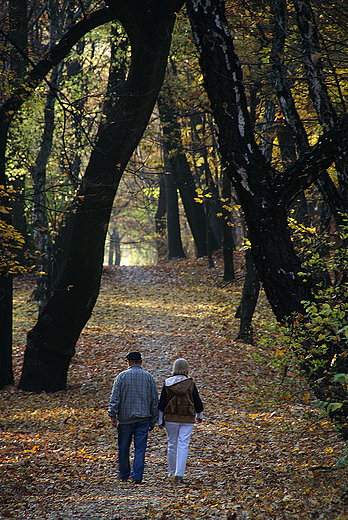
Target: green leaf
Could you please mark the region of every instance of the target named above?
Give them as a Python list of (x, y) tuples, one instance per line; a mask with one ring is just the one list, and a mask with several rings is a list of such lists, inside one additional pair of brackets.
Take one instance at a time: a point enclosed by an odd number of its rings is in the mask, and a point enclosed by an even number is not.
[(339, 403), (337, 402), (335, 403), (330, 403), (327, 407), (327, 413), (335, 411), (339, 409), (343, 406), (343, 403)]
[(343, 373), (339, 373), (334, 375), (334, 381), (339, 382), (348, 382), (348, 374)]
[(333, 465), (333, 469), (338, 469), (346, 465), (347, 463), (347, 457), (345, 456), (341, 456), (336, 462), (334, 466)]

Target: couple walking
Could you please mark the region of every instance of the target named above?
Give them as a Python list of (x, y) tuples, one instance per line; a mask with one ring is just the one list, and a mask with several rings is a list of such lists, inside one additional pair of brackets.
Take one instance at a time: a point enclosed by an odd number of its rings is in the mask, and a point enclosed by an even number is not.
[[(189, 443), (195, 420), (201, 423), (203, 416), (203, 406), (195, 384), (192, 379), (188, 377), (189, 369), (187, 361), (182, 358), (176, 360), (173, 365), (173, 372), (171, 377), (167, 378), (163, 386), (159, 402), (157, 389), (153, 376), (141, 368), (142, 360), (140, 352), (130, 352), (126, 357), (128, 364), (128, 369), (122, 372), (116, 377), (110, 399), (108, 414), (111, 420), (112, 425), (118, 429), (119, 476), (121, 481), (127, 481), (130, 476), (135, 484), (140, 484), (143, 478), (148, 432), (154, 429), (156, 422), (161, 429), (166, 428), (168, 447), (168, 476), (174, 481), (182, 484), (187, 459)], [(130, 469), (129, 453), (131, 442), (134, 437), (134, 457), (132, 473)]]

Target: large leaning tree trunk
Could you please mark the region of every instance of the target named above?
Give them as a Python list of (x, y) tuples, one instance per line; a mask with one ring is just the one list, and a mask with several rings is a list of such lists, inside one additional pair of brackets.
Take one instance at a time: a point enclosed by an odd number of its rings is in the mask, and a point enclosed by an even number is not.
[[(70, 51), (80, 38), (92, 29), (113, 19), (113, 15), (110, 9), (103, 8), (85, 17), (70, 29), (59, 42), (49, 49), (45, 56), (30, 70), (17, 87), (12, 90), (9, 97), (5, 97), (0, 107), (0, 185), (6, 186), (7, 182), (6, 171), (6, 151), (9, 127), (14, 117), (24, 102), (29, 98), (36, 88), (45, 77)], [(12, 277), (0, 274), (0, 389), (9, 384), (13, 383), (12, 366)], [(9, 40), (10, 44), (23, 51), (16, 41), (11, 35), (7, 35), (0, 29), (0, 33)]]
[(278, 320), (282, 321), (296, 313), (303, 311), (302, 301), (310, 299), (310, 285), (304, 283), (298, 274), (300, 270), (300, 262), (294, 251), (287, 224), (286, 211), (289, 205), (300, 192), (318, 178), (321, 173), (338, 157), (345, 152), (347, 145), (347, 115), (339, 120), (336, 125), (321, 138), (319, 142), (288, 168), (281, 172), (275, 172), (255, 142), (248, 111), (241, 69), (226, 22), (224, 2), (220, 0), (187, 0), (187, 7), (196, 45), (200, 55), (200, 63), (204, 77), (205, 86), (210, 100), (215, 120), (218, 127), (219, 146), (223, 165), (234, 186), (244, 213), (252, 246), (251, 251), (268, 299)]
[(173, 0), (151, 1), (134, 0), (126, 2), (111, 0), (108, 3), (128, 34), (132, 50), (131, 63), (127, 80), (119, 91), (117, 102), (106, 106), (105, 120), (101, 123), (94, 148), (80, 188), (75, 198), (72, 210), (75, 214), (66, 264), (56, 289), (34, 328), (29, 332), (22, 374), (19, 387), (28, 391), (56, 391), (66, 388), (67, 374), (71, 359), (75, 352), (75, 345), (80, 333), (90, 316), (98, 295), (103, 264), (104, 246), (112, 204), (122, 174), (147, 125), (163, 81), (175, 17), (175, 11), (180, 9), (182, 2)]

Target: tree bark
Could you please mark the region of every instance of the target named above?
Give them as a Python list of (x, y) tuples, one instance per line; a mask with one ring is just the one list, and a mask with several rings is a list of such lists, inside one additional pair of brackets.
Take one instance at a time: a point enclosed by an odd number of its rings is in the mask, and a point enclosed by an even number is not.
[(19, 387), (31, 391), (56, 391), (66, 388), (68, 367), (75, 352), (75, 345), (80, 333), (90, 316), (98, 295), (103, 263), (105, 238), (114, 197), (123, 172), (146, 127), (163, 81), (176, 11), (182, 3), (173, 1), (144, 3), (139, 0), (134, 0), (126, 3), (110, 0), (109, 4), (124, 27), (130, 39), (132, 50), (131, 63), (127, 80), (123, 86), (106, 101), (104, 115), (97, 136), (96, 145), (93, 151), (80, 188), (71, 209), (75, 215), (67, 262), (56, 289), (34, 328), (29, 333), (22, 374)]
[[(260, 285), (258, 273), (253, 261), (250, 249), (245, 250), (245, 276), (242, 294), (241, 301), (236, 312), (235, 317), (240, 319), (240, 326), (238, 335), (236, 339), (248, 343), (252, 343), (252, 319), (258, 298)], [(270, 162), (272, 158), (275, 108), (274, 102), (271, 99), (266, 101), (261, 133), (262, 139), (260, 148), (263, 156)], [(252, 122), (254, 128), (255, 122), (253, 117)]]

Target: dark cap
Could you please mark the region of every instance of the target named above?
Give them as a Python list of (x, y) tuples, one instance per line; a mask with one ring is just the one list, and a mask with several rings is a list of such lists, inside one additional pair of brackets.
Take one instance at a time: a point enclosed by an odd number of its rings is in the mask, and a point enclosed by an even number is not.
[(127, 360), (132, 361), (141, 361), (142, 359), (141, 354), (138, 352), (130, 352), (126, 357)]

